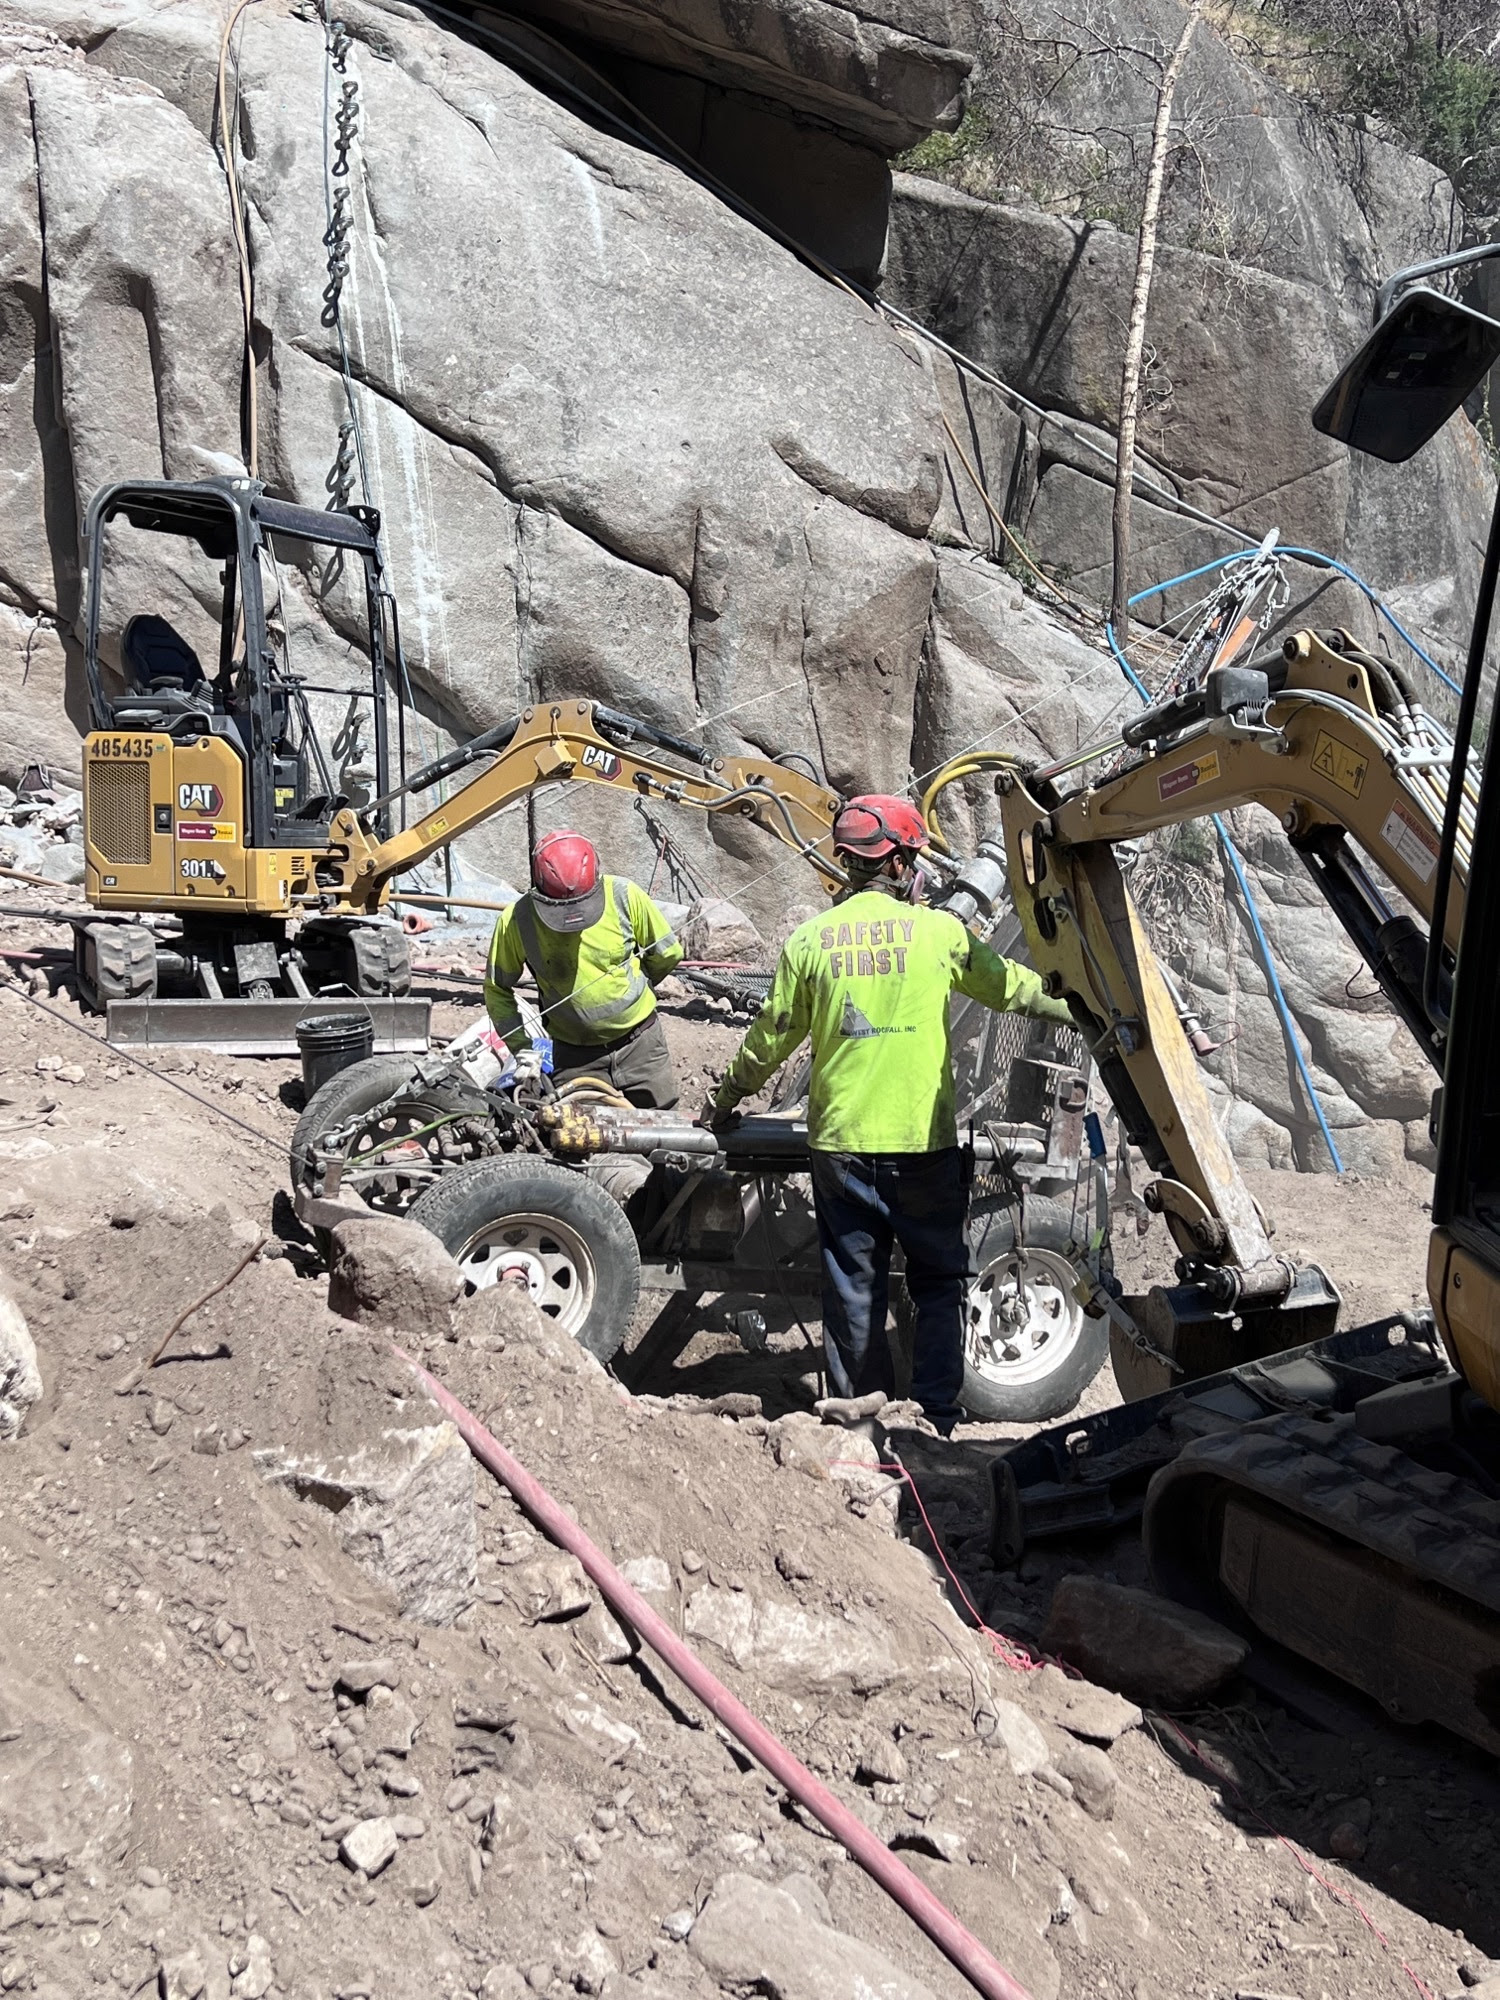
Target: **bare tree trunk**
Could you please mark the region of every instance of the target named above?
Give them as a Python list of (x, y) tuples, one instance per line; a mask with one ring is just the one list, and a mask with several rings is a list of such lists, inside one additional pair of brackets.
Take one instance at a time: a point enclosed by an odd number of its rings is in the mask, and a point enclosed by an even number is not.
[(1129, 569), (1131, 538), (1132, 479), (1146, 319), (1153, 276), (1159, 218), (1172, 110), (1177, 86), (1205, 0), (1188, 0), (1187, 15), (1180, 39), (1162, 75), (1152, 135), (1144, 195), (1133, 290), (1121, 380), (1113, 525), (1113, 565), (1111, 621), (1122, 649), (1128, 642)]

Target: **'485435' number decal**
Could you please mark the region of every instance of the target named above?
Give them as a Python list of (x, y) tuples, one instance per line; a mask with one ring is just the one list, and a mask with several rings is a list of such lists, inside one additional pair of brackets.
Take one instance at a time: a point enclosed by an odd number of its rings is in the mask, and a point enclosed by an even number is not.
[(138, 736), (96, 737), (91, 753), (98, 758), (121, 759), (149, 758), (154, 754), (151, 738)]

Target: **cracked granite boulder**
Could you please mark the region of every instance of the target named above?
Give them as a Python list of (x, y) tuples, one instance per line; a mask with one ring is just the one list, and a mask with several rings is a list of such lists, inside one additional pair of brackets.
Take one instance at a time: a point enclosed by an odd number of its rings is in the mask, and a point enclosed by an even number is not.
[[(503, 62), (401, 5), (349, 0), (346, 69), (326, 78), (322, 28), (284, 0), (262, 0), (240, 22), (236, 102), (254, 274), (261, 473), (279, 494), (324, 506), (347, 412), (335, 330), (326, 322), (324, 95), (356, 86), (349, 268), (341, 298), (361, 423), (415, 690), (405, 721), (414, 762), (540, 698), (590, 694), (718, 746), (808, 753), (838, 787), (895, 789), (976, 739), (1061, 754), (1087, 740), (1124, 698), (1112, 664), (983, 561), (996, 531), (944, 446), (939, 399), (1023, 533), (1097, 601), (1108, 539), (1108, 493), (1094, 459), (1050, 429), (1040, 437), (811, 272), (684, 173), (582, 121)], [(213, 131), (222, 8), (205, 0), (0, 0), (0, 781), (37, 756), (77, 774), (80, 515), (99, 483), (124, 476), (193, 478), (240, 468), (240, 282)], [(1277, 96), (1277, 156), (1304, 192), (1297, 252), (1234, 264), (1170, 242), (1159, 260), (1155, 336), (1173, 354), (1174, 401), (1140, 443), (1146, 473), (1254, 530), (1277, 524), (1361, 563), (1425, 625), (1457, 630), (1476, 559), (1484, 476), (1473, 432), (1461, 426), (1411, 468), (1351, 468), (1297, 417), (1356, 339), (1364, 273), (1328, 290), (1329, 270), (1426, 247), (1439, 219), (1415, 164), (1380, 155), (1385, 221), (1365, 239), (1327, 187), (1338, 148), (1298, 152)], [(609, 45), (620, 77), (693, 154), (772, 212), (794, 193), (805, 234), (844, 232), (845, 268), (872, 275), (884, 257), (890, 151), (958, 117), (976, 22), (967, 0), (764, 0), (545, 0), (553, 26)], [(1129, 275), (1128, 237), (901, 178), (893, 210), (889, 291), (1049, 405), (1106, 425)], [(1350, 1001), (1348, 961), (1274, 837), (1253, 853), (1302, 1032), (1327, 1067), (1336, 1120), (1356, 1165), (1420, 1147), (1420, 1078), (1399, 1032)], [(1251, 1156), (1318, 1155), (1259, 977), (1217, 891), (1213, 962), (1183, 966), (1230, 1042), (1227, 1113)], [(545, 791), (467, 842), (461, 865), (522, 881), (530, 832), (573, 821), (602, 840), (616, 869), (648, 877), (657, 857), (632, 800), (595, 787)], [(673, 812), (670, 820), (705, 893), (728, 896), (770, 936), (814, 888), (804, 866), (753, 829)], [(176, 551), (124, 537), (112, 552), (105, 655), (133, 610), (162, 611), (206, 648), (216, 599)], [(352, 684), (350, 579), (281, 564), (280, 607), (294, 670), (323, 689)], [(1135, 529), (1141, 577), (1185, 567), (1222, 547), (1143, 500)], [(960, 836), (988, 822), (994, 800), (978, 784), (951, 800)], [(1242, 120), (1230, 132), (1246, 185), (1264, 186)], [(1320, 624), (1360, 616), (1338, 585), (1314, 610)], [(347, 698), (313, 694), (321, 722), (338, 727)]]
[[(930, 369), (908, 344), (677, 170), (582, 123), (498, 61), (400, 8), (354, 5), (345, 78), (359, 87), (349, 271), (342, 300), (374, 495), (379, 499), (418, 706), (409, 728), (421, 755), (542, 697), (589, 693), (720, 744), (811, 752), (840, 786), (903, 784), (934, 570), (925, 534), (939, 497), (936, 398)], [(40, 4), (0, 44), (0, 143), (6, 199), (0, 309), (10, 388), (0, 446), (0, 592), (57, 633), (76, 682), (77, 518), (98, 484), (121, 475), (191, 477), (233, 469), (239, 460), (240, 304), (224, 181), (211, 140), (220, 10)], [(317, 24), (272, 3), (247, 16), (239, 53), (239, 118), (254, 270), (262, 477), (299, 502), (323, 506), (346, 412), (335, 330), (325, 322), (323, 35)], [(350, 683), (351, 581), (282, 565), (280, 584), (293, 665), (314, 683)], [(157, 542), (113, 562), (106, 653), (131, 611), (159, 609), (204, 644), (210, 597)], [(651, 851), (629, 801), (553, 796), (535, 804), (537, 819), (584, 818), (628, 868)], [(517, 877), (527, 828), (512, 814), (480, 846), (481, 865)], [(685, 815), (684, 844), (711, 876), (733, 862)], [(801, 865), (789, 857), (759, 903), (773, 906)], [(764, 840), (735, 831), (732, 848), (767, 868)]]

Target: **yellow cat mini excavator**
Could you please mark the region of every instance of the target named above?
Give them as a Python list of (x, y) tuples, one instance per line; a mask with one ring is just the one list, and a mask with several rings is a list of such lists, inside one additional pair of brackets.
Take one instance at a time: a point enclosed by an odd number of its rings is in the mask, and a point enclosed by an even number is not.
[[(396, 604), (383, 579), (378, 517), (372, 510), (314, 511), (271, 498), (257, 481), (123, 482), (100, 491), (87, 514), (88, 612), (84, 647), (92, 727), (83, 745), (86, 894), (101, 920), (75, 926), (77, 970), (84, 999), (108, 1012), (111, 1039), (204, 1041), (246, 1052), (292, 1051), (297, 1019), (320, 991), (358, 995), (376, 1026), (376, 1048), (424, 1048), (427, 1003), (408, 999), (411, 967), (402, 930), (382, 916), (396, 878), (542, 784), (563, 779), (746, 818), (805, 857), (830, 883), (842, 880), (827, 838), (838, 802), (813, 776), (766, 757), (718, 755), (660, 728), (584, 699), (560, 699), (534, 705), (405, 777), (404, 720), (412, 701), (402, 668)], [(313, 622), (299, 606), (316, 596), (346, 649), (331, 680), (298, 671), (314, 651)], [(484, 770), (407, 825), (404, 806), (464, 769), (484, 762)], [(392, 679), (407, 699), (396, 706), (397, 771), (390, 748)], [(108, 638), (121, 663), (108, 685), (102, 655)], [(170, 927), (120, 920), (150, 913), (171, 920)]]
[[(1500, 558), (1499, 499), (1481, 573), (1458, 716), (1451, 738), (1424, 727), (1389, 667), (1346, 641), (1302, 634), (1274, 656), (1220, 668), (1134, 719), (1105, 752), (1103, 777), (1003, 768), (997, 773), (1009, 883), (1035, 964), (1069, 997), (1127, 1129), (1158, 1176), (1147, 1198), (1165, 1217), (1179, 1249), (1178, 1282), (1135, 1302), (1142, 1342), (1114, 1349), (1126, 1407), (1038, 1434), (995, 1462), (992, 1554), (1004, 1565), (1037, 1539), (1140, 1521), (1158, 1584), (1333, 1671), (1408, 1720), (1433, 1720), (1500, 1752), (1500, 948), (1500, 746), (1492, 712), (1482, 782), (1470, 770)], [(1113, 848), (1151, 829), (1250, 800), (1269, 806), (1443, 1080), (1435, 1111), (1438, 1157), (1428, 1277), (1431, 1308), (1325, 1337), (1296, 1310), (1306, 1277), (1280, 1258), (1210, 1115), (1175, 997), (1144, 938)], [(1355, 449), (1400, 462), (1425, 445), (1500, 359), (1500, 325), (1413, 280), (1470, 261), (1474, 252), (1400, 275), (1382, 291), (1383, 318), (1313, 414), (1316, 427)]]

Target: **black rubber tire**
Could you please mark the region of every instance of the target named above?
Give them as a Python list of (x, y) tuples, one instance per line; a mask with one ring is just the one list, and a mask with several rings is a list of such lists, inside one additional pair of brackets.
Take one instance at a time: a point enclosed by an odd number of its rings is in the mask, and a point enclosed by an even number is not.
[(486, 1159), (448, 1173), (413, 1205), (409, 1218), (432, 1231), (462, 1265), (483, 1232), (510, 1217), (555, 1220), (573, 1241), (571, 1256), (587, 1258), (590, 1292), (584, 1318), (569, 1327), (566, 1310), (545, 1302), (540, 1309), (558, 1320), (596, 1359), (608, 1364), (624, 1342), (639, 1298), (641, 1273), (638, 1243), (621, 1207), (583, 1173), (531, 1159)]
[[(311, 1188), (314, 1169), (312, 1146), (326, 1133), (362, 1111), (370, 1110), (392, 1094), (413, 1073), (413, 1059), (410, 1055), (384, 1054), (364, 1059), (337, 1073), (324, 1084), (307, 1104), (294, 1131), (288, 1156), (293, 1189)], [(458, 1087), (447, 1085), (430, 1089), (417, 1101), (436, 1115), (459, 1108), (471, 1094)], [(485, 1109), (481, 1095), (472, 1093), (476, 1113)]]
[[(1068, 1413), (1077, 1403), (1109, 1356), (1109, 1318), (1089, 1316), (1079, 1308), (1065, 1314), (1065, 1327), (1059, 1331), (1056, 1364), (1027, 1369), (1021, 1379), (1005, 1380), (1002, 1371), (988, 1375), (975, 1366), (970, 1346), (972, 1316), (989, 1272), (1014, 1250), (1016, 1210), (1007, 1204), (974, 1206), (967, 1227), (974, 1278), (966, 1302), (965, 1326), (966, 1360), (960, 1399), (970, 1422), (1042, 1422)], [(1063, 1260), (1082, 1271), (1082, 1262), (1074, 1248), (1074, 1228), (1071, 1204), (1029, 1196), (1024, 1205), (1025, 1247), (1043, 1254), (1056, 1269)], [(905, 1393), (910, 1377), (915, 1314), (904, 1283), (895, 1288), (892, 1341), (899, 1393)]]
[(306, 975), (315, 993), (337, 985), (361, 997), (403, 997), (411, 991), (411, 967), (409, 946), (404, 933), (394, 926), (350, 919), (314, 918), (303, 927), (298, 945)]

